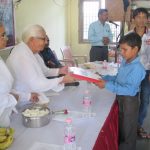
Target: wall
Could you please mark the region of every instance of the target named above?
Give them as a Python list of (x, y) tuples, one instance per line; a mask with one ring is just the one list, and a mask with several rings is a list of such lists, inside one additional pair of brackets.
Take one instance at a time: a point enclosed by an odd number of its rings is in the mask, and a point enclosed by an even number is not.
[(78, 14), (79, 9), (78, 4), (79, 3), (78, 0), (69, 0), (68, 3), (69, 3), (68, 6), (68, 11), (67, 9), (68, 13), (67, 12), (68, 16), (68, 22), (67, 20), (68, 26), (68, 31), (67, 38), (68, 36), (67, 42), (71, 47), (74, 54), (77, 55), (87, 55), (87, 56), (89, 55), (90, 45), (91, 44), (82, 44), (78, 42), (79, 30), (78, 26), (79, 20), (78, 21), (79, 12)]
[[(65, 46), (66, 36), (66, 23), (67, 25), (66, 16), (66, 0), (62, 0), (57, 3), (56, 4), (54, 0), (22, 0), (20, 4), (15, 9), (15, 17), (16, 33), (16, 37), (17, 41), (20, 41), (20, 38), (23, 30), (27, 25), (32, 24), (38, 24), (42, 25), (45, 29), (47, 33), (50, 38), (50, 47), (54, 50), (55, 50), (58, 55), (59, 59), (62, 56), (60, 50), (60, 46), (61, 48), (64, 44)], [(2, 55), (5, 57), (7, 56), (8, 52), (4, 51), (0, 53)]]
[(142, 0), (136, 1), (136, 0), (132, 2), (137, 5), (135, 6), (137, 7), (141, 7), (150, 8), (150, 1), (148, 0)]
[(16, 28), (17, 38), (20, 38), (23, 28), (29, 24), (41, 24), (45, 29), (47, 33), (50, 38), (50, 47), (54, 50), (60, 55), (60, 47), (64, 45), (66, 40), (66, 10), (66, 0), (62, 0), (57, 2), (56, 4), (54, 0), (22, 0), (22, 1), (16, 10)]

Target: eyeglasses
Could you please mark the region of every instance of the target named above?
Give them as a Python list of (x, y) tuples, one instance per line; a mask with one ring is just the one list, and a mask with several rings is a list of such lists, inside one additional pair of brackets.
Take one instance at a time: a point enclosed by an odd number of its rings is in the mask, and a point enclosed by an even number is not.
[(7, 37), (6, 32), (2, 33), (1, 32), (0, 37), (3, 38), (7, 39)]
[(35, 37), (33, 38), (39, 39), (44, 41), (48, 41), (46, 37)]

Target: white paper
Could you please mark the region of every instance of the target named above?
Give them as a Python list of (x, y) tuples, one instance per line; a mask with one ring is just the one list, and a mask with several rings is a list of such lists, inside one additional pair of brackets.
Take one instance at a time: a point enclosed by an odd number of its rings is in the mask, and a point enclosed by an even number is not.
[(57, 121), (66, 122), (64, 121), (68, 118), (72, 118), (73, 120), (77, 119), (81, 119), (95, 117), (96, 115), (96, 113), (87, 113), (75, 111), (68, 111), (68, 114), (56, 114), (53, 118), (53, 120)]
[(74, 74), (77, 75), (87, 78), (96, 79), (94, 80), (99, 80), (100, 79), (100, 75), (99, 77), (98, 75), (94, 73), (89, 70), (76, 67), (69, 67), (69, 72)]
[[(60, 145), (50, 144), (37, 142), (36, 143), (35, 142), (29, 150), (64, 150), (63, 145)], [(77, 150), (82, 150), (81, 147), (78, 147)]]

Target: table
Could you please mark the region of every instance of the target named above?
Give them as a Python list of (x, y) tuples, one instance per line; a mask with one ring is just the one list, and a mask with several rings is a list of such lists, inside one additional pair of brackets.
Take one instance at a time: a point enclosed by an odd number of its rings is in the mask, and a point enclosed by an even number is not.
[[(49, 107), (53, 110), (60, 110), (66, 108), (69, 110), (82, 111), (82, 101), (83, 93), (87, 87), (90, 89), (93, 98), (92, 103), (92, 108), (93, 112), (96, 112), (96, 117), (88, 118), (84, 118), (73, 120), (73, 124), (76, 129), (76, 140), (77, 146), (81, 146), (83, 150), (118, 150), (118, 144), (117, 146), (118, 136), (118, 108), (115, 99), (115, 94), (112, 93), (104, 89), (100, 89), (94, 85), (88, 83), (82, 80), (79, 87), (67, 87), (61, 92), (57, 95), (50, 97), (50, 103)], [(12, 145), (8, 150), (28, 150), (36, 141), (45, 143), (63, 145), (64, 123), (52, 120), (47, 126), (40, 128), (27, 128), (22, 125), (21, 118), (21, 113), (13, 115), (11, 123), (11, 127), (15, 128), (15, 139)]]

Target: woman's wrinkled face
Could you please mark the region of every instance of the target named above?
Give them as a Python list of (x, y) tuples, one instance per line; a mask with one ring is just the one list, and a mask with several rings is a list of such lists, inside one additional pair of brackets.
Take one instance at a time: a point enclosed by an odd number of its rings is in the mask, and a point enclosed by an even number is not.
[(0, 26), (0, 49), (2, 49), (6, 47), (7, 41), (7, 36), (6, 35), (4, 26)]
[(47, 42), (47, 37), (45, 32), (42, 33), (38, 35), (39, 36), (33, 37), (31, 38), (33, 49), (33, 53), (38, 53), (44, 49), (45, 45)]

